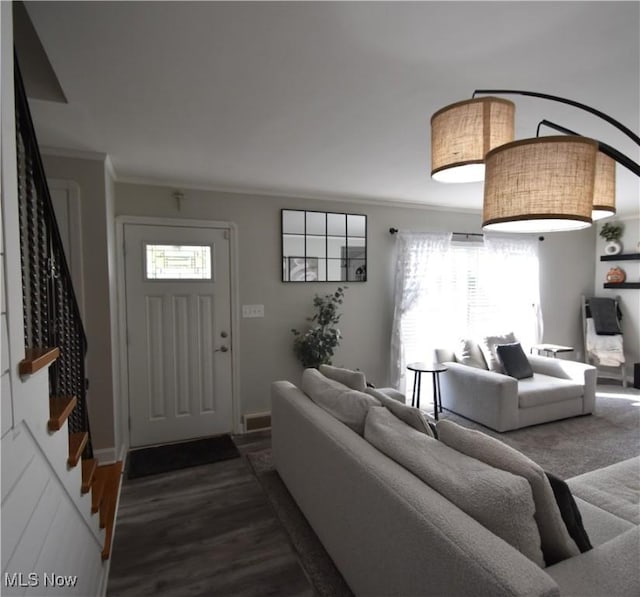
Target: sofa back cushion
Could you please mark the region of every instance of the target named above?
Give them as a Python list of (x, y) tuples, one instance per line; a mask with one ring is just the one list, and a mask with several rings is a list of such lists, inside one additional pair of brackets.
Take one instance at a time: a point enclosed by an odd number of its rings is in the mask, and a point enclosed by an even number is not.
[(428, 421), (423, 413), (420, 409), (402, 403), (390, 397), (383, 392), (372, 388), (368, 388), (367, 393), (375, 398), (394, 415), (399, 419), (414, 429), (431, 437), (436, 437), (430, 426)]
[(526, 479), (492, 467), (487, 464), (459, 452), (439, 441), (415, 430), (398, 419), (385, 408), (370, 408), (366, 419), (364, 438), (382, 452), (418, 477), (488, 529), (518, 550), (538, 565), (544, 568), (544, 561), (540, 546), (540, 535), (534, 517), (535, 507), (530, 486)]
[(488, 366), (489, 370), (504, 374), (504, 370), (498, 358), (496, 350), (497, 345), (502, 344), (509, 344), (516, 343), (517, 341), (513, 333), (511, 332), (506, 334), (491, 336), (485, 336), (480, 343), (480, 348)]
[(319, 371), (326, 377), (342, 384), (354, 390), (365, 392), (367, 387), (365, 374), (360, 371), (355, 371), (343, 368), (336, 367), (329, 365), (323, 364), (319, 366)]
[(352, 389), (323, 375), (316, 369), (305, 369), (302, 379), (301, 389), (311, 400), (361, 436), (364, 432), (364, 424), (368, 409), (372, 406), (380, 406), (380, 402), (370, 395)]
[(482, 369), (488, 369), (486, 361), (480, 348), (475, 340), (467, 339), (460, 339), (455, 349), (454, 354), (457, 362), (466, 365)]
[(579, 549), (570, 535), (564, 522), (552, 488), (545, 472), (538, 464), (523, 454), (500, 441), (478, 431), (468, 429), (448, 420), (442, 420), (437, 423), (438, 438), (446, 445), (460, 452), (494, 467), (525, 478), (530, 484), (535, 507), (535, 519), (539, 530), (544, 558), (547, 565), (551, 565), (580, 553)]

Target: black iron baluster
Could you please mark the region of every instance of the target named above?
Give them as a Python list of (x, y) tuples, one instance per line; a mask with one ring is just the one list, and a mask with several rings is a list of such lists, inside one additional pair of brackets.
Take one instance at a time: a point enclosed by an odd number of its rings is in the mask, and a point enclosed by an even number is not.
[(93, 457), (86, 394), (85, 362), (87, 350), (86, 337), (48, 188), (18, 64), (14, 59), (15, 73), (18, 188), (25, 344), (27, 348), (59, 347), (60, 356), (49, 368), (50, 396), (76, 396), (77, 405), (68, 419), (69, 432), (89, 432), (89, 440), (82, 455), (84, 459)]

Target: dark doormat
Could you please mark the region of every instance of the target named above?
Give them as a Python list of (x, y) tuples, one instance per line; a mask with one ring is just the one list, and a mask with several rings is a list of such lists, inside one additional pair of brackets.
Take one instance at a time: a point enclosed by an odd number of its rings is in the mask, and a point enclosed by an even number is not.
[(240, 453), (229, 435), (224, 435), (191, 441), (148, 448), (133, 450), (129, 452), (127, 478), (132, 479), (166, 472), (240, 457)]

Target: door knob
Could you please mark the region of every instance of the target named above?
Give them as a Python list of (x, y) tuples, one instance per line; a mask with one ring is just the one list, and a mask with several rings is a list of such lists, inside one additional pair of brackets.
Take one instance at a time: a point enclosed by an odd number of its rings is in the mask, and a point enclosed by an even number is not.
[(228, 337), (228, 333), (226, 331), (222, 331), (220, 334), (221, 337), (224, 338)]
[(217, 349), (213, 352), (221, 352), (225, 353), (228, 352), (229, 348), (226, 346), (224, 345)]

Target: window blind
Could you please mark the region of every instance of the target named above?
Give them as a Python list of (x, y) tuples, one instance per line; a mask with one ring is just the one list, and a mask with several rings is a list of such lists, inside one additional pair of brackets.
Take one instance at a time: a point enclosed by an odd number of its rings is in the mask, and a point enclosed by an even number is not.
[(480, 340), (483, 336), (512, 331), (526, 348), (537, 341), (539, 305), (538, 262), (537, 251), (530, 250), (526, 244), (522, 246), (510, 244), (491, 247), (478, 243), (452, 243), (442, 254), (439, 266), (417, 274), (426, 276), (421, 285), (421, 291), (414, 305), (403, 317), (401, 325), (402, 341), (405, 363), (433, 360), (434, 349), (438, 347), (455, 347), (460, 337)]

